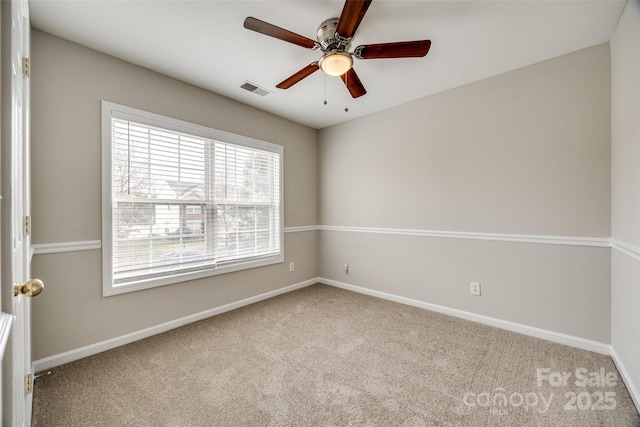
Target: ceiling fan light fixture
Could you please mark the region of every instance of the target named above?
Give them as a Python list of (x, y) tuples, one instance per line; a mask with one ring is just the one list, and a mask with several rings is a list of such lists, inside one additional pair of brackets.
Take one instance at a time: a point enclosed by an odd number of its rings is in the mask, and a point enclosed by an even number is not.
[(333, 51), (324, 55), (320, 60), (318, 66), (327, 74), (331, 76), (341, 76), (352, 68), (353, 64), (353, 60), (348, 53), (339, 51)]

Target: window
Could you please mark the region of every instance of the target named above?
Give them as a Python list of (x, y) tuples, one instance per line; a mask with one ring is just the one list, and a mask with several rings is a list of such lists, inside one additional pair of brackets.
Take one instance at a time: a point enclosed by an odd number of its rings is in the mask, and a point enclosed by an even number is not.
[(103, 142), (103, 295), (109, 295), (276, 263), (283, 261), (282, 165), (283, 150), (281, 146), (220, 131), (104, 101), (102, 105)]

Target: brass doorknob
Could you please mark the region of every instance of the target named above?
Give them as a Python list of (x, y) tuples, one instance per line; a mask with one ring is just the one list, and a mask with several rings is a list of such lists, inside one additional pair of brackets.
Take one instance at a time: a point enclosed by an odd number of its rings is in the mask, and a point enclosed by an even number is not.
[(41, 280), (37, 279), (30, 279), (23, 284), (18, 286), (18, 284), (14, 285), (14, 297), (20, 294), (24, 294), (27, 297), (34, 297), (40, 294), (44, 288), (44, 284)]

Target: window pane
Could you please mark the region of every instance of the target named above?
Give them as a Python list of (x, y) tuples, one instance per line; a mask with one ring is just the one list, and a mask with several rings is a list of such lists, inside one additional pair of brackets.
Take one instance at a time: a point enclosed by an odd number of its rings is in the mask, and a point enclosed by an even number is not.
[(277, 160), (272, 153), (235, 146), (228, 144), (217, 143), (215, 149), (216, 187), (215, 185), (216, 196), (221, 200), (232, 202), (273, 202), (275, 196), (274, 189), (274, 181), (277, 168)]
[(275, 246), (279, 249), (279, 245), (274, 245), (272, 229), (271, 212), (273, 208), (264, 206), (259, 207), (230, 205), (223, 205), (217, 207), (216, 238), (219, 259), (233, 259), (267, 255)]
[(103, 237), (111, 241), (112, 253), (105, 268), (113, 273), (112, 282), (114, 286), (126, 285), (137, 281), (170, 276), (179, 271), (196, 271), (214, 268), (222, 264), (227, 265), (276, 256), (281, 260), (280, 152), (264, 150), (251, 146), (246, 146), (176, 131), (120, 118), (111, 117), (111, 212), (112, 228), (111, 235)]
[[(125, 278), (145, 272), (149, 273), (179, 268), (189, 268), (199, 265), (211, 264), (215, 259), (215, 254), (205, 248), (205, 232), (204, 209), (203, 205), (160, 204), (119, 202), (114, 212), (114, 270), (116, 277)], [(188, 213), (190, 208), (193, 211), (198, 213)]]

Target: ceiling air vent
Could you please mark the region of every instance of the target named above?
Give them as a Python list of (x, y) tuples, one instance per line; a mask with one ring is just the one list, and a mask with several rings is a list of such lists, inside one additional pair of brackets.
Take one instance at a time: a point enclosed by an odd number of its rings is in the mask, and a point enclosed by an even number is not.
[(258, 86), (253, 83), (246, 81), (240, 87), (255, 94), (262, 96), (264, 96), (270, 93), (272, 92), (264, 88)]

